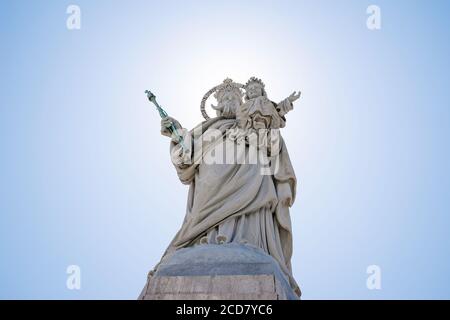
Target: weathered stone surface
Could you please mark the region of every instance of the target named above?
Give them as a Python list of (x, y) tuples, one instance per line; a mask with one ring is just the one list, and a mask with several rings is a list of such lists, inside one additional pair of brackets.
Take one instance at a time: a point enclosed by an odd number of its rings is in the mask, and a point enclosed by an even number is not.
[(229, 244), (221, 245), (201, 245), (194, 247), (181, 249), (164, 259), (159, 266), (155, 274), (150, 277), (139, 298), (140, 299), (187, 299), (191, 300), (202, 299), (246, 300), (271, 299), (297, 299), (288, 282), (286, 277), (275, 260), (260, 249), (246, 245)]
[(249, 276), (243, 275), (237, 276), (185, 276), (153, 277), (147, 287), (145, 294), (142, 298), (154, 300), (169, 299), (175, 300), (179, 299), (196, 300), (253, 300), (268, 299), (272, 300), (276, 299), (285, 298), (276, 293), (276, 286), (275, 282), (277, 281), (273, 275), (253, 275)]

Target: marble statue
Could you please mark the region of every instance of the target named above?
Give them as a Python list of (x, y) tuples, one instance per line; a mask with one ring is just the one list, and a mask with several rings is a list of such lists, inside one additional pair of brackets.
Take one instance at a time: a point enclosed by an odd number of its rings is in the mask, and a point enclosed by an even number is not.
[[(264, 83), (259, 79), (251, 77), (245, 85), (233, 82), (230, 78), (208, 91), (201, 102), (201, 111), (206, 120), (194, 129), (189, 131), (183, 128), (179, 121), (166, 115), (161, 121), (161, 135), (171, 137), (170, 148), (171, 159), (181, 182), (189, 186), (186, 214), (181, 227), (169, 245), (163, 256), (161, 261), (168, 258), (180, 249), (211, 244), (218, 245), (234, 244), (256, 248), (275, 259), (293, 291), (300, 298), (300, 289), (292, 275), (291, 263), (292, 249), (292, 230), (289, 209), (295, 201), (296, 189), (296, 178), (286, 146), (279, 132), (286, 124), (285, 115), (293, 109), (293, 103), (301, 96), (295, 92), (279, 103), (272, 102), (267, 96)], [(218, 104), (210, 106), (216, 111), (216, 117), (210, 118), (205, 109), (205, 103), (212, 93)], [(252, 150), (263, 155), (265, 163), (247, 161)], [(262, 169), (273, 162), (278, 164), (269, 171)], [(239, 153), (238, 148), (245, 157), (236, 162)], [(151, 273), (158, 271), (159, 263)], [(228, 157), (229, 152), (234, 152), (233, 157)], [(174, 133), (174, 126), (181, 137)]]

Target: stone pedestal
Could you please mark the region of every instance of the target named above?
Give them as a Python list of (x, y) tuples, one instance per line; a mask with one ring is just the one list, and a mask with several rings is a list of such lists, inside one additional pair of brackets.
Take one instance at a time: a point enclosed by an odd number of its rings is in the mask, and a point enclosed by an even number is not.
[(165, 276), (153, 277), (144, 290), (145, 294), (141, 298), (145, 300), (165, 300), (169, 299), (204, 300), (271, 300), (286, 299), (282, 290), (277, 291), (277, 285), (281, 286), (273, 275), (254, 275), (250, 276), (246, 275), (224, 276), (217, 276)]
[(290, 287), (287, 279), (280, 269), (276, 261), (260, 249), (245, 245), (233, 244), (216, 245), (206, 244), (194, 247), (182, 249), (167, 257), (160, 264), (156, 273), (149, 277), (139, 299), (163, 300), (167, 299), (206, 300), (258, 300), (299, 299)]

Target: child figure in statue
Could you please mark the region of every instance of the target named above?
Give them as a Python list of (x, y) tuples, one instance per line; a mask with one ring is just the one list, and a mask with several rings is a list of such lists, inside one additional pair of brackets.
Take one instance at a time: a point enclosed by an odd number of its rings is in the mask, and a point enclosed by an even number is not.
[(251, 77), (245, 86), (245, 103), (239, 108), (236, 116), (239, 128), (244, 129), (252, 128), (257, 130), (262, 129), (277, 129), (285, 127), (285, 115), (294, 108), (292, 103), (300, 97), (300, 93), (293, 92), (290, 96), (282, 101), (278, 105), (268, 99), (265, 89), (264, 90), (265, 85), (259, 78)]

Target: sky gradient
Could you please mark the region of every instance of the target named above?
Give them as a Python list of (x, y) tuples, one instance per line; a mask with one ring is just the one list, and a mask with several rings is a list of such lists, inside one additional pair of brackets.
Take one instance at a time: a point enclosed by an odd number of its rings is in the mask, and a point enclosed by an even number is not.
[[(449, 299), (450, 154), (449, 149), (450, 123), (449, 63), (450, 49), (449, 1), (229, 1), (46, 1), (2, 1), (0, 5), (0, 52), (2, 100), (0, 110), (0, 299), (136, 299), (145, 283), (147, 272), (156, 264), (183, 221), (188, 188), (179, 182), (169, 157), (169, 140), (159, 135), (160, 117), (145, 97), (144, 90), (151, 89), (167, 112), (189, 129), (202, 121), (199, 106), (204, 93), (227, 77), (243, 83), (252, 75), (263, 79), (270, 99), (279, 102), (295, 90), (303, 91), (292, 112), (287, 115), (287, 127), (282, 130), (299, 183), (297, 200), (291, 210), (294, 236), (293, 272), (305, 299)], [(71, 3), (81, 7), (81, 30), (66, 29), (67, 8)], [(368, 290), (366, 267), (377, 264), (382, 272), (381, 290)], [(366, 8), (373, 3), (381, 8), (381, 30), (368, 30)], [(81, 290), (68, 290), (66, 269), (70, 264), (81, 267)]]

